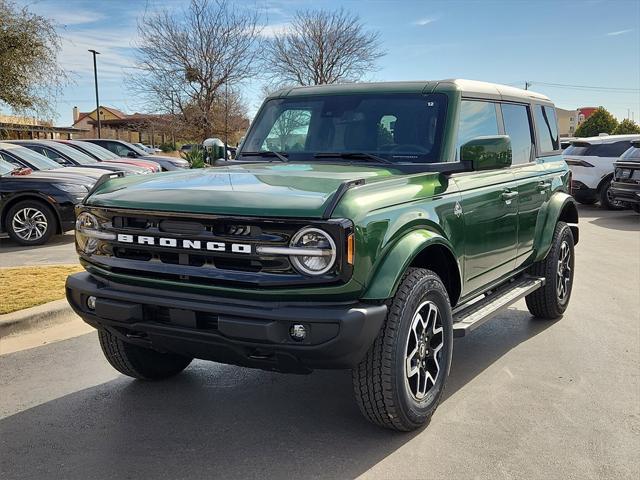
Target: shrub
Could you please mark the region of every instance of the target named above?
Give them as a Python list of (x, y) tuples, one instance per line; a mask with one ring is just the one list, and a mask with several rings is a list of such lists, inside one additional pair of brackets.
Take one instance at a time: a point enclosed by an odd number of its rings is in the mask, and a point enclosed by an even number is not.
[(206, 166), (205, 161), (205, 150), (201, 149), (194, 149), (187, 152), (181, 152), (182, 158), (188, 161), (192, 169), (193, 168), (202, 168)]
[(586, 137), (597, 136), (601, 133), (605, 133), (612, 134), (618, 125), (618, 122), (613, 115), (601, 106), (596, 109), (585, 121), (580, 124), (576, 130), (575, 135), (577, 137)]
[(176, 150), (176, 146), (175, 143), (170, 142), (167, 142), (160, 144), (159, 147), (162, 151), (166, 153), (171, 152)]
[(614, 129), (613, 134), (640, 134), (640, 126), (630, 119), (625, 119)]

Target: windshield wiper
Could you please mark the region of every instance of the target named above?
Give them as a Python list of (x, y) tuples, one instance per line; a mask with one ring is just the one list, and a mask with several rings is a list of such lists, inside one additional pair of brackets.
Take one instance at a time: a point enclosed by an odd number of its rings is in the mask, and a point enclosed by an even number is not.
[(287, 154), (269, 150), (265, 151), (245, 152), (241, 152), (241, 156), (255, 156), (266, 157), (270, 156), (273, 157), (277, 157), (280, 161), (284, 162), (288, 162)]
[(391, 164), (396, 165), (393, 161), (387, 159), (370, 153), (364, 152), (321, 152), (314, 154), (314, 158), (333, 158), (331, 157), (340, 158), (357, 160), (368, 161), (374, 161), (380, 163)]

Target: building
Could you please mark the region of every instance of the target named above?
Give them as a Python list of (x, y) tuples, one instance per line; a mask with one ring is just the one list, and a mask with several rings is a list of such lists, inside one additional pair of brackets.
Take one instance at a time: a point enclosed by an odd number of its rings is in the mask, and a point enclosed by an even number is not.
[(594, 113), (595, 110), (597, 110), (597, 107), (581, 107), (577, 109), (579, 113), (578, 118), (578, 124), (582, 123), (585, 120)]
[(83, 131), (81, 138), (98, 138), (97, 124), (98, 112), (100, 117), (101, 138), (119, 139), (134, 143), (141, 143), (155, 146), (171, 140), (171, 134), (166, 127), (169, 123), (166, 115), (159, 115), (135, 113), (130, 115), (112, 107), (101, 106), (90, 112), (79, 112), (78, 107), (73, 107), (73, 127)]
[(84, 133), (80, 128), (72, 127), (56, 127), (49, 121), (38, 120), (34, 117), (28, 117), (12, 115), (4, 115), (0, 114), (0, 139), (69, 139), (74, 138)]
[(576, 129), (579, 123), (579, 110), (567, 110), (556, 107), (556, 111), (558, 123), (559, 136), (563, 137), (573, 137)]

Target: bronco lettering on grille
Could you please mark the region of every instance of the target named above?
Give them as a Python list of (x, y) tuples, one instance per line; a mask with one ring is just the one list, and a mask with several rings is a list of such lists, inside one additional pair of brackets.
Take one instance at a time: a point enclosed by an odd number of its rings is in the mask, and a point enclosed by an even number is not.
[(117, 234), (117, 241), (122, 243), (153, 246), (156, 245), (163, 247), (188, 249), (199, 250), (204, 250), (218, 252), (227, 252), (247, 254), (251, 254), (251, 245), (234, 243), (228, 245), (222, 242), (169, 238), (138, 235), (126, 234)]

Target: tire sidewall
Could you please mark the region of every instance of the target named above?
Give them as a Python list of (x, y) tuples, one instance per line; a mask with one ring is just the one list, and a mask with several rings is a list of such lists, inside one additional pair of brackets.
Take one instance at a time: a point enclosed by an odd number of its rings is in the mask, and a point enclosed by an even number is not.
[[(406, 418), (417, 426), (424, 424), (435, 410), (441, 398), (450, 369), (452, 356), (453, 343), (452, 316), (449, 298), (443, 285), (434, 273), (423, 278), (413, 286), (408, 298), (401, 309), (398, 335), (393, 354), (394, 389), (396, 396), (396, 403)], [(425, 301), (432, 301), (438, 308), (442, 323), (444, 344), (443, 348), (441, 370), (434, 386), (430, 388), (424, 399), (419, 401), (414, 398), (408, 387), (405, 377), (406, 342), (409, 334), (414, 315), (418, 307)]]
[(610, 210), (619, 210), (623, 208), (621, 205), (617, 205), (613, 203), (609, 200), (608, 192), (611, 188), (612, 178), (609, 178), (603, 183), (601, 188), (600, 195), (600, 203), (603, 208)]
[[(547, 278), (547, 281), (551, 281), (553, 286), (553, 292), (555, 292), (556, 306), (559, 314), (564, 313), (570, 301), (574, 281), (575, 269), (575, 256), (574, 241), (570, 227), (563, 223), (558, 225), (560, 230), (556, 238), (556, 243), (554, 246), (552, 254), (549, 258), (551, 262), (547, 270), (554, 273), (552, 279)], [(561, 252), (561, 245), (565, 240), (568, 244), (570, 255), (570, 279), (567, 294), (562, 302), (558, 297), (557, 294), (558, 279), (557, 274), (557, 267)]]
[[(54, 234), (57, 225), (55, 216), (51, 208), (43, 202), (35, 200), (26, 200), (17, 203), (9, 209), (5, 221), (5, 228), (8, 234), (13, 240), (22, 245), (29, 246), (41, 245), (47, 242)], [(42, 237), (36, 240), (28, 241), (20, 238), (13, 230), (13, 221), (15, 214), (25, 208), (33, 208), (38, 210), (43, 213), (47, 220), (47, 229)]]

